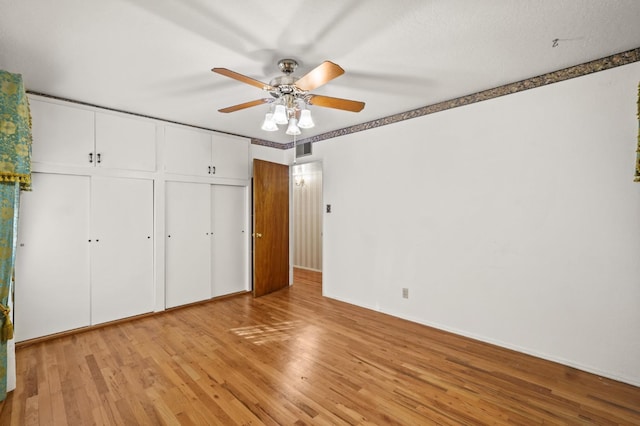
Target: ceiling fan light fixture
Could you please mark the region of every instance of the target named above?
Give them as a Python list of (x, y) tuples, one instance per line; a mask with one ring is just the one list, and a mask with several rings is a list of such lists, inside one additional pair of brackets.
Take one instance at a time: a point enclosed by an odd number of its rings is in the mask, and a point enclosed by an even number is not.
[(262, 130), (269, 131), (277, 131), (278, 127), (275, 122), (273, 116), (275, 115), (269, 111), (265, 116), (265, 119), (261, 127)]
[(315, 124), (311, 116), (311, 111), (307, 109), (304, 109), (300, 111), (300, 118), (298, 123), (298, 127), (305, 129), (314, 128)]
[(301, 134), (301, 131), (297, 124), (297, 120), (296, 118), (292, 118), (289, 120), (289, 124), (287, 129), (285, 133), (288, 135), (296, 135), (296, 136)]
[(311, 105), (355, 112), (360, 112), (365, 106), (364, 102), (319, 95), (315, 95), (309, 92), (344, 74), (344, 70), (338, 65), (330, 61), (325, 61), (301, 77), (293, 75), (298, 63), (292, 59), (282, 59), (277, 63), (284, 75), (273, 78), (269, 84), (260, 81), (225, 68), (216, 67), (211, 71), (258, 88), (269, 93), (273, 97), (259, 99), (220, 109), (218, 111), (222, 113), (230, 113), (263, 104), (270, 104), (270, 108), (261, 126), (262, 131), (278, 131), (278, 125), (287, 125), (286, 134), (296, 136), (301, 134), (301, 129), (309, 129), (316, 126), (307, 107)]
[(283, 125), (288, 123), (287, 111), (284, 105), (276, 105), (275, 110), (273, 115), (273, 119), (277, 125), (278, 124)]

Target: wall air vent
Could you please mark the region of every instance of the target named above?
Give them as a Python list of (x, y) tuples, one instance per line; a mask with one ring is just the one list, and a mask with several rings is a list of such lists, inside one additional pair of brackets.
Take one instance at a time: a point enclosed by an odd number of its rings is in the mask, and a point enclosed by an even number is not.
[(312, 142), (305, 142), (307, 143), (297, 144), (296, 147), (296, 158), (311, 155), (312, 153)]

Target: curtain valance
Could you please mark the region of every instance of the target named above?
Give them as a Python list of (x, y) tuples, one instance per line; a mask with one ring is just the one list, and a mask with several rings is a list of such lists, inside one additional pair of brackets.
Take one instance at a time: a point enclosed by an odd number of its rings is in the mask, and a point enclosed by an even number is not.
[(0, 182), (19, 182), (21, 190), (29, 190), (31, 186), (31, 164), (30, 160), (31, 146), (31, 120), (28, 101), (24, 88), (21, 74), (13, 74), (6, 71), (0, 70)]

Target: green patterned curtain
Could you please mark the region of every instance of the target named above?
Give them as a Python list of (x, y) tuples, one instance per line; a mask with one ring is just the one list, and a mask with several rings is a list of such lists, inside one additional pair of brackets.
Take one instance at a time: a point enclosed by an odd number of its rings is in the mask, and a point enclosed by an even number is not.
[(639, 124), (638, 133), (638, 142), (636, 164), (635, 177), (634, 181), (636, 182), (640, 182), (640, 84), (639, 82), (638, 89), (638, 106), (637, 117), (639, 121), (638, 126)]
[(18, 210), (20, 190), (30, 190), (31, 180), (31, 120), (28, 101), (24, 88), (21, 75), (0, 70), (0, 400), (6, 399), (7, 340), (13, 339), (13, 327), (8, 302), (11, 291), (15, 260)]

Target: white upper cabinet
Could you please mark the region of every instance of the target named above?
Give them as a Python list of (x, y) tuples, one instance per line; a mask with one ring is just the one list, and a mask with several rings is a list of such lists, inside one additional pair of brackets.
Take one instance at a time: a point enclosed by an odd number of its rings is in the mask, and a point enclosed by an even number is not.
[(140, 118), (128, 117), (122, 114), (99, 112), (87, 109), (34, 99), (30, 99), (30, 104), (32, 117), (33, 137), (32, 160), (37, 163), (78, 167), (100, 167), (116, 169), (144, 171), (154, 171), (156, 154), (155, 149), (156, 131), (154, 122)]
[(155, 147), (156, 127), (154, 122), (112, 114), (96, 112), (95, 123), (95, 164), (99, 166), (118, 169), (149, 171), (154, 171), (156, 154)]
[(210, 176), (211, 166), (211, 134), (208, 132), (188, 129), (170, 126), (165, 126), (165, 140), (166, 144), (165, 153), (165, 172), (198, 176)]
[(166, 144), (165, 155), (165, 172), (194, 176), (227, 178), (234, 179), (249, 179), (249, 139), (217, 133), (171, 126), (165, 126), (165, 140)]
[(58, 104), (30, 99), (30, 106), (32, 121), (33, 144), (32, 149), (32, 161), (36, 162), (68, 166), (88, 166), (89, 154), (94, 152), (94, 112), (89, 110), (66, 106)]
[(213, 134), (212, 139), (212, 166), (215, 167), (215, 176), (226, 178), (249, 179), (249, 139), (222, 134)]

